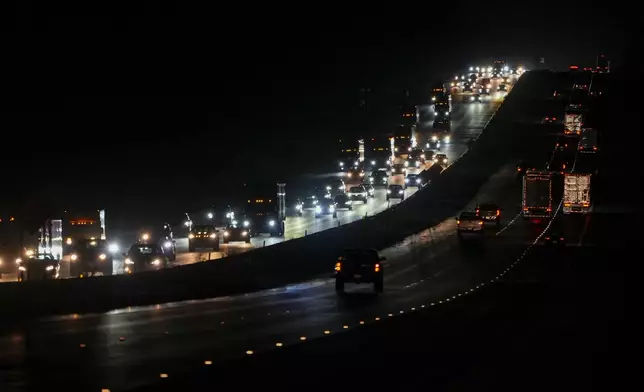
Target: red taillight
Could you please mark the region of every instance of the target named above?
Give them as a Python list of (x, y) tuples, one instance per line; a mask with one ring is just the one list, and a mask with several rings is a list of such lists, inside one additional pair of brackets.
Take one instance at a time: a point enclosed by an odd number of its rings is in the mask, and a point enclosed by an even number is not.
[(476, 211), (476, 215), (479, 215), (480, 213), (480, 209), (477, 208)]
[(375, 264), (374, 268), (375, 272), (379, 272), (380, 270), (380, 264)]
[(550, 237), (546, 237), (545, 240), (550, 240)]
[(479, 221), (479, 225), (483, 225), (485, 223), (482, 221), (483, 220)]
[(339, 271), (337, 272), (341, 271), (341, 262), (337, 262), (335, 266), (335, 271)]
[(564, 241), (564, 237), (560, 237), (560, 241)]
[(501, 210), (497, 209), (496, 214), (496, 216), (500, 216), (500, 211)]

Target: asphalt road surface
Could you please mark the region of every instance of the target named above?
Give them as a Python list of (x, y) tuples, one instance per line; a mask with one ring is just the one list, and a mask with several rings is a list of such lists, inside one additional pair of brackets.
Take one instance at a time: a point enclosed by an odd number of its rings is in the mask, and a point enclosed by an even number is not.
[[(240, 296), (118, 310), (98, 315), (72, 315), (30, 322), (19, 325), (3, 325), (0, 337), (0, 377), (10, 387), (52, 385), (78, 386), (79, 390), (98, 390), (108, 388), (113, 391), (145, 384), (158, 379), (163, 374), (173, 375), (192, 370), (208, 361), (214, 363), (271, 349), (322, 336), (376, 321), (411, 309), (451, 300), (500, 274), (514, 262), (518, 253), (534, 235), (534, 230), (517, 216), (520, 193), (514, 166), (507, 166), (486, 184), (469, 207), (473, 208), (478, 200), (496, 200), (502, 208), (505, 227), (498, 234), (494, 227), (489, 228), (483, 245), (477, 241), (459, 242), (455, 235), (455, 221), (451, 218), (434, 228), (410, 237), (398, 245), (382, 252), (388, 259), (384, 294), (376, 297), (369, 286), (347, 287), (347, 295), (336, 295), (331, 279), (325, 277), (295, 286)], [(35, 376), (36, 369), (48, 369)], [(331, 277), (333, 261), (329, 262)]]

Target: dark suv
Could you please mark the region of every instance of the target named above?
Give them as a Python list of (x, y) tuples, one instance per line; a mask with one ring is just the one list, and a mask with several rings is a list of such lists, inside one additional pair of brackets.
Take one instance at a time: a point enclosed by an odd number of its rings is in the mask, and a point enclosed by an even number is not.
[(346, 249), (339, 257), (335, 265), (335, 284), (336, 292), (342, 293), (344, 290), (345, 283), (354, 283), (358, 284), (365, 283), (372, 283), (376, 293), (381, 293), (383, 290), (383, 267), (382, 263), (387, 259), (384, 257), (380, 257), (376, 249)]

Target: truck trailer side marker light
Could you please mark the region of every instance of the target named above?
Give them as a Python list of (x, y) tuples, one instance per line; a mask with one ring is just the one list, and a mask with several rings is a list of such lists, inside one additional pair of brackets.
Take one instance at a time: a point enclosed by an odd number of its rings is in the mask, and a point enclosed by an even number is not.
[(332, 332), (329, 330), (325, 330), (324, 333), (326, 335), (328, 335)]
[(343, 329), (347, 329), (350, 327), (347, 325), (343, 325)]
[(208, 360), (206, 360), (205, 362), (204, 360), (204, 365), (208, 366), (212, 365), (212, 361)]

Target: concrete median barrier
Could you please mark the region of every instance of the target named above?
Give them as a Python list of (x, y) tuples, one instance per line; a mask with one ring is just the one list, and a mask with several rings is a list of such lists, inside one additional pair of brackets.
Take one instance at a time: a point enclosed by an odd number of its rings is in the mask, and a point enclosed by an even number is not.
[[(520, 118), (523, 102), (533, 99), (530, 91), (541, 89), (544, 75), (527, 73), (519, 80), (495, 116), (470, 150), (445, 170), (440, 177), (405, 201), (376, 215), (342, 226), (278, 244), (216, 260), (188, 265), (157, 272), (142, 273), (129, 276), (116, 276), (41, 282), (9, 283), (0, 285), (0, 305), (6, 318), (10, 317), (70, 313), (94, 312), (123, 307), (237, 294), (276, 287), (320, 276), (328, 276), (338, 252), (347, 247), (367, 247), (381, 249), (394, 245), (408, 237), (457, 214), (475, 195), (488, 178), (509, 162), (519, 160), (526, 149), (524, 145), (538, 142), (538, 132), (523, 128), (515, 119)], [(510, 113), (513, 120), (504, 121), (505, 113)], [(513, 108), (511, 112), (505, 107)]]

